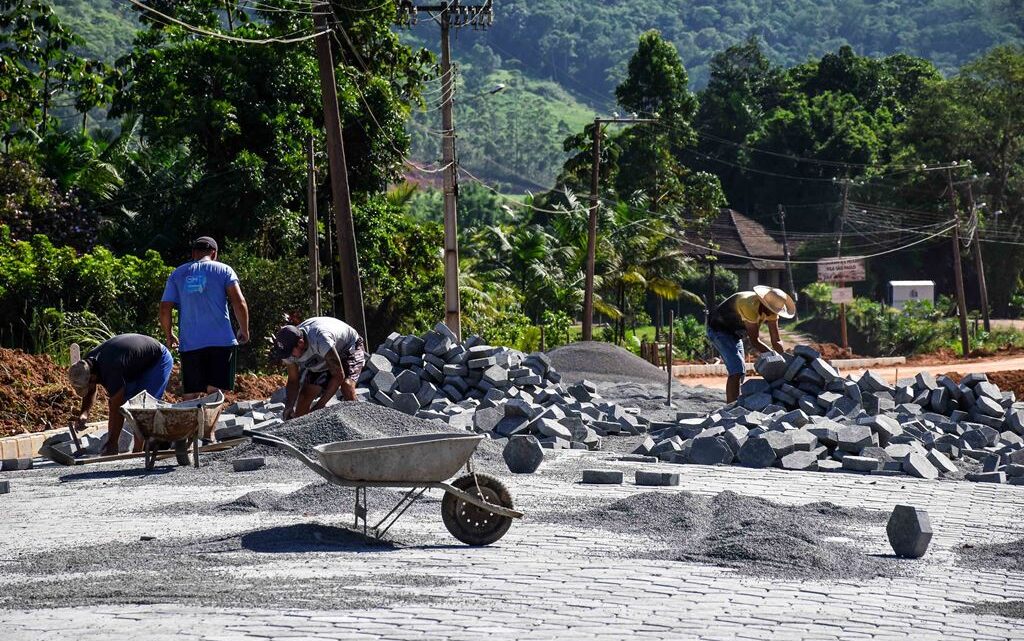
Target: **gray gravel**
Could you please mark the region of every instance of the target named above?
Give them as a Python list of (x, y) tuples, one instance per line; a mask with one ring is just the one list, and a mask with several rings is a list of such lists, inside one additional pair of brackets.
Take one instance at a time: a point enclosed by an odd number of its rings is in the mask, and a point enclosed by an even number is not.
[(328, 566), (332, 555), (341, 553), (388, 554), (396, 545), (362, 537), (350, 530), (314, 523), (266, 528), (210, 539), (157, 539), (112, 547), (108, 544), (72, 546), (14, 560), (5, 566), (5, 576), (17, 587), (0, 591), (0, 608), (23, 609), (110, 605), (171, 603), (209, 607), (336, 609), (359, 609), (435, 603), (441, 600), (429, 593), (432, 587), (451, 583), (451, 578), (404, 574), (374, 577), (371, 586), (363, 576), (341, 577), (334, 575), (292, 577), (259, 571), (272, 559), (300, 559), (304, 563)]
[(957, 565), (975, 569), (1005, 569), (1017, 572), (1024, 572), (1024, 538), (1009, 542), (998, 544), (985, 544), (965, 546), (959, 550), (956, 561)]
[(866, 554), (849, 543), (824, 540), (830, 536), (847, 536), (860, 525), (885, 523), (886, 515), (866, 510), (845, 508), (825, 502), (796, 506), (783, 506), (763, 499), (743, 496), (727, 491), (712, 497), (700, 496), (688, 492), (668, 493), (653, 492), (637, 494), (602, 507), (572, 514), (546, 514), (543, 518), (580, 527), (600, 529), (650, 539), (664, 546), (653, 552), (646, 543), (627, 553), (634, 557), (709, 564), (730, 567), (749, 574), (802, 579), (833, 580), (897, 575), (901, 565), (894, 560)]
[[(346, 488), (323, 482), (309, 484), (291, 493), (283, 493), (265, 489), (249, 492), (234, 500), (216, 507), (216, 512), (241, 512), (245, 513), (263, 511), (300, 513), (308, 515), (351, 514), (354, 504), (354, 492), (352, 488)], [(371, 509), (370, 518), (383, 516), (389, 508), (400, 500), (406, 492), (381, 488), (373, 488), (368, 490), (368, 499)], [(434, 504), (428, 508), (433, 512), (437, 512), (439, 499), (424, 494), (413, 507)], [(385, 511), (377, 515), (373, 510), (380, 510), (383, 506)]]
[(666, 382), (667, 373), (644, 360), (625, 349), (606, 342), (594, 341), (573, 343), (553, 349), (548, 354), (554, 368), (561, 374), (563, 382), (575, 382), (585, 379), (595, 382), (604, 382), (619, 383), (625, 380), (646, 383)]
[(959, 608), (957, 612), (981, 615), (991, 615), (1009, 618), (1013, 618), (1024, 619), (1024, 601), (1018, 600), (1013, 601), (985, 601)]

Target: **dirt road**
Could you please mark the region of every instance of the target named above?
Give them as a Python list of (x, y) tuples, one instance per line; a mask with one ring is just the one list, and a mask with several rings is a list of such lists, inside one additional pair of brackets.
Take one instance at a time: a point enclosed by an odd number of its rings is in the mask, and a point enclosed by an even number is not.
[[(953, 371), (963, 374), (978, 372), (992, 372), (1016, 370), (1024, 370), (1024, 356), (1013, 356), (1015, 357), (970, 360), (943, 364), (934, 364), (922, 365), (910, 363), (896, 367), (885, 367), (869, 368), (890, 382), (894, 382), (898, 378), (904, 378), (912, 376), (921, 371), (926, 371), (936, 375)], [(680, 382), (686, 385), (695, 386), (699, 385), (717, 389), (725, 389), (726, 377), (722, 376), (702, 376), (700, 377), (677, 377)], [(845, 375), (850, 374), (859, 375), (865, 368), (840, 370)]]

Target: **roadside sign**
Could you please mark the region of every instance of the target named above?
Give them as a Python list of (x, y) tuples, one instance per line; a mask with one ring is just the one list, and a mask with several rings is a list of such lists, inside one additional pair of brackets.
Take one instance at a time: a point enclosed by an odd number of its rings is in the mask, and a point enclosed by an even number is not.
[(849, 282), (865, 280), (865, 270), (864, 259), (860, 257), (848, 257), (846, 258), (835, 258), (821, 259), (817, 262), (818, 280), (822, 282)]
[(836, 304), (853, 302), (853, 287), (837, 287), (832, 289), (831, 294), (831, 302)]

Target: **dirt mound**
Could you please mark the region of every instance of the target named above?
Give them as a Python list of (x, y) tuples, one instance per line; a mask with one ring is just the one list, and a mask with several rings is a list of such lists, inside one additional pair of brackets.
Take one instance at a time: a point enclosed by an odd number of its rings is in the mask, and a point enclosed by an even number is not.
[(574, 382), (585, 379), (597, 382), (665, 382), (666, 372), (624, 349), (607, 342), (594, 341), (573, 343), (553, 349), (548, 354), (554, 367), (562, 376), (564, 382)]
[(811, 343), (810, 346), (821, 354), (823, 358), (829, 360), (851, 358), (860, 358), (861, 356), (854, 354), (851, 348), (845, 349), (834, 343), (825, 342), (827, 343)]
[(733, 567), (753, 574), (814, 579), (868, 578), (894, 575), (896, 567), (891, 561), (868, 555), (847, 543), (827, 540), (827, 537), (842, 536), (848, 527), (859, 524), (884, 522), (885, 514), (859, 509), (849, 509), (825, 502), (796, 506), (779, 505), (763, 499), (743, 496), (727, 491), (712, 497), (700, 496), (686, 492), (672, 493), (643, 493), (613, 502), (605, 507), (560, 517), (563, 521), (574, 525), (648, 537), (666, 546), (652, 553), (649, 547), (635, 556)]
[[(43, 431), (56, 427), (63, 427), (79, 411), (81, 401), (68, 382), (65, 369), (47, 355), (31, 355), (15, 349), (0, 348), (0, 436)], [(90, 419), (104, 418), (107, 401), (105, 393), (100, 388)]]

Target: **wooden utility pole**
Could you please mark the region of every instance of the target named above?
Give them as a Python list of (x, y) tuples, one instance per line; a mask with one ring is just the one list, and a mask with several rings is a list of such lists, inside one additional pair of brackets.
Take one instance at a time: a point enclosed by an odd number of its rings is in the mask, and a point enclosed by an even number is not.
[(441, 68), (442, 93), (441, 98), (444, 225), (445, 303), (445, 324), (461, 340), (461, 312), (459, 283), (457, 203), (458, 193), (453, 107), (454, 79), (451, 66), (450, 29), (471, 25), (474, 30), (485, 29), (493, 23), (493, 8), (491, 0), (475, 5), (462, 4), (459, 0), (451, 0), (447, 3), (434, 5), (416, 5), (410, 0), (398, 0), (398, 22), (403, 25), (417, 24), (419, 12), (423, 12), (435, 18), (440, 26)]
[(587, 341), (593, 340), (592, 331), (595, 264), (596, 254), (597, 219), (599, 196), (600, 166), (600, 155), (602, 124), (614, 123), (631, 124), (654, 122), (654, 119), (629, 118), (605, 118), (595, 117), (593, 122), (592, 143), (592, 163), (591, 192), (590, 196), (591, 204), (588, 219), (588, 237), (583, 315), (582, 324), (582, 340)]
[(946, 169), (947, 175), (947, 188), (949, 192), (951, 212), (955, 222), (953, 229), (952, 241), (955, 283), (957, 297), (959, 322), (963, 357), (968, 357), (970, 349), (967, 321), (967, 315), (960, 249), (960, 219), (957, 209), (955, 191), (952, 178), (952, 168), (950, 167)]
[(968, 202), (973, 219), (972, 250), (974, 255), (980, 301), (983, 318), (984, 330), (989, 333), (991, 329), (990, 316), (987, 295), (987, 286), (985, 278), (983, 258), (980, 243), (980, 223), (973, 195), (973, 186), (969, 181), (967, 186), (968, 194)]
[(333, 15), (329, 2), (321, 2), (316, 5), (314, 24), (320, 35), (315, 38), (323, 105), (332, 196), (334, 207), (345, 321), (355, 329), (362, 338), (367, 338), (356, 242), (351, 206), (347, 169), (334, 70), (334, 62), (331, 49), (328, 15)]
[(786, 261), (787, 277), (789, 293), (795, 302), (799, 299), (796, 291), (793, 276), (791, 257), (788, 244), (788, 237), (786, 229), (786, 212), (784, 206), (778, 203), (778, 211), (783, 239), (784, 256)]
[(308, 170), (307, 193), (307, 232), (310, 287), (310, 317), (320, 316), (320, 267), (317, 222), (316, 182), (314, 152), (314, 137), (310, 135), (307, 150)]

